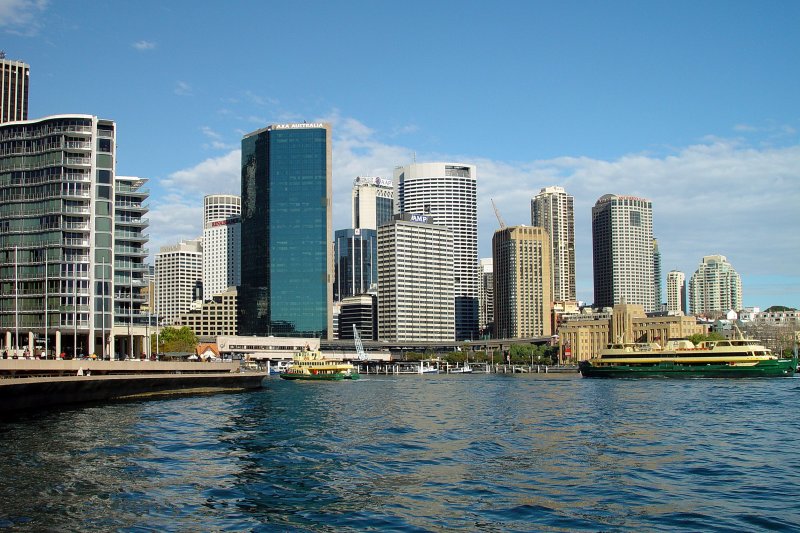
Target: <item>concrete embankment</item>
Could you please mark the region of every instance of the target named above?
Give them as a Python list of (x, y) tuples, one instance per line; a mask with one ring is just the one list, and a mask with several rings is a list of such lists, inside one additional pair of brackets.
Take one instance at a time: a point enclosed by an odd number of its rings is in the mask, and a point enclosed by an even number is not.
[(126, 373), (113, 362), (96, 362), (78, 367), (85, 372), (91, 368), (92, 375), (76, 375), (72, 368), (61, 368), (70, 375), (44, 375), (44, 365), (30, 365), (31, 361), (16, 365), (14, 376), (39, 374), (35, 377), (9, 377), (8, 369), (0, 373), (6, 377), (0, 380), (0, 416), (11, 416), (17, 411), (85, 402), (110, 400), (157, 395), (207, 393), (259, 389), (266, 374), (258, 372), (235, 372), (218, 364), (214, 365), (189, 364), (191, 370), (184, 368), (167, 370), (167, 365), (135, 363), (139, 373)]

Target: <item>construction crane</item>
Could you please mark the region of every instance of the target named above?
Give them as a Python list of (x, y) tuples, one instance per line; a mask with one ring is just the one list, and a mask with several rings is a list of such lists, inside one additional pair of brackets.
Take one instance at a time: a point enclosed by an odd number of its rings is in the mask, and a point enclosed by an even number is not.
[(358, 359), (363, 361), (367, 359), (367, 355), (364, 350), (361, 338), (357, 328), (355, 324), (353, 324), (353, 328), (355, 344), (358, 357)]
[(497, 219), (499, 223), (500, 227), (500, 229), (505, 229), (506, 225), (501, 216), (498, 209), (495, 204), (493, 200), (494, 199), (490, 199)]

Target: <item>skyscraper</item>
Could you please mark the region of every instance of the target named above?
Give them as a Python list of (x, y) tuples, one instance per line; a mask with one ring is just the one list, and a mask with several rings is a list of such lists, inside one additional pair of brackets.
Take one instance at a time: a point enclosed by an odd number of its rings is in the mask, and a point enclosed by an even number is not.
[(492, 242), (494, 271), (494, 313), (495, 333), (498, 338), (521, 338), (551, 336), (551, 313), (552, 305), (550, 264), (550, 239), (543, 228), (526, 226), (514, 226), (501, 229), (495, 232)]
[(213, 296), (227, 292), (230, 287), (239, 286), (241, 274), (241, 196), (226, 194), (205, 195), (204, 201), (203, 264), (203, 301), (210, 301)]
[(662, 281), (661, 260), (661, 256), (657, 239), (653, 238), (653, 283), (655, 310), (660, 310), (662, 307)]
[(373, 292), (377, 289), (378, 268), (377, 255), (377, 230), (356, 228), (354, 229), (336, 230), (334, 248), (335, 260), (334, 300), (339, 301), (352, 296)]
[(263, 335), (330, 338), (333, 334), (332, 315), (333, 255), (331, 157), (331, 125), (323, 123), (274, 124), (246, 135), (242, 141), (242, 206), (241, 289), (239, 293), (239, 331), (241, 335)]
[(115, 160), (115, 122), (88, 115), (58, 115), (44, 118), (0, 125), (0, 330), (4, 334), (3, 343), (6, 348), (32, 348), (35, 336), (51, 351), (111, 357), (110, 333), (113, 328)]
[(378, 335), (380, 340), (399, 342), (452, 342), (455, 338), (453, 283), (453, 232), (445, 226), (437, 224), (433, 216), (404, 213), (395, 216), (393, 221), (378, 227), (379, 276), (378, 281)]
[(394, 170), (395, 197), (395, 212), (432, 215), (438, 224), (449, 227), (453, 235), (453, 254), (456, 337), (458, 341), (478, 338), (478, 306), (479, 284), (477, 248), (477, 174), (475, 165), (437, 162), (433, 163), (414, 163)]
[(552, 297), (554, 301), (574, 301), (576, 297), (575, 276), (575, 241), (573, 197), (565, 192), (562, 187), (544, 187), (531, 201), (531, 226), (544, 228), (551, 241), (551, 249)]
[(194, 302), (201, 299), (202, 295), (195, 295), (196, 287), (202, 284), (202, 242), (199, 238), (180, 242), (174, 245), (162, 246), (159, 253), (155, 255), (155, 278), (156, 310), (160, 324), (169, 326), (175, 323), (181, 315), (190, 311)]
[(352, 228), (370, 229), (376, 230), (379, 225), (391, 221), (394, 211), (394, 191), (392, 181), (378, 177), (357, 177), (354, 181), (352, 192)]
[(6, 59), (5, 54), (0, 51), (0, 124), (15, 121), (28, 120), (28, 97), (29, 75), (29, 66), (24, 62)]
[(731, 310), (738, 311), (742, 309), (742, 289), (741, 278), (724, 255), (710, 255), (703, 258), (698, 268), (691, 277), (689, 284), (689, 297), (690, 313), (693, 315), (724, 312)]
[(686, 314), (687, 309), (685, 273), (675, 270), (671, 270), (667, 276), (667, 312)]
[(481, 338), (491, 334), (494, 322), (494, 303), (493, 258), (481, 258), (479, 261), (479, 267), (481, 276), (481, 280), (479, 300), (479, 326)]
[(652, 203), (646, 199), (629, 196), (620, 196), (608, 194), (599, 198), (592, 210), (594, 286), (594, 306), (599, 307), (612, 307), (617, 303), (640, 304), (648, 313), (656, 310), (654, 283), (654, 266), (652, 216)]

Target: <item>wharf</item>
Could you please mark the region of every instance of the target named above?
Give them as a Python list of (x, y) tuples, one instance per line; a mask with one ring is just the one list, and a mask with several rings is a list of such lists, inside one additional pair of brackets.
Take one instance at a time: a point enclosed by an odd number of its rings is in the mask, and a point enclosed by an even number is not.
[(161, 395), (210, 393), (260, 389), (266, 373), (258, 372), (240, 372), (238, 363), (178, 363), (153, 361), (23, 360), (0, 360), (0, 403), (3, 407), (0, 416), (14, 415), (17, 411), (85, 402), (114, 400)]

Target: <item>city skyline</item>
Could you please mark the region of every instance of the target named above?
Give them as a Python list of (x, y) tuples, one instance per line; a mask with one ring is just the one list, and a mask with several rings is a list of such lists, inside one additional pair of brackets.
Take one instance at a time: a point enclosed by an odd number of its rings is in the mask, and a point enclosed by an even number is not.
[[(544, 186), (561, 186), (575, 198), (576, 282), (578, 300), (593, 301), (590, 211), (597, 198), (608, 193), (646, 197), (654, 202), (653, 230), (659, 239), (663, 271), (692, 272), (704, 255), (725, 254), (742, 276), (744, 306), (800, 305), (800, 280), (795, 265), (800, 257), (794, 210), (800, 199), (800, 124), (796, 104), (799, 73), (786, 67), (800, 50), (800, 38), (793, 29), (800, 19), (800, 7), (790, 4), (632, 5), (628, 4), (537, 6), (515, 3), (463, 5), (462, 21), (478, 25), (486, 40), (445, 39), (448, 4), (425, 6), (426, 22), (420, 24), (414, 9), (338, 9), (315, 2), (302, 12), (304, 40), (297, 37), (296, 6), (240, 4), (241, 10), (212, 6), (197, 15), (191, 33), (178, 30), (182, 8), (152, 2), (98, 7), (21, 1), (0, 3), (0, 26), (7, 58), (30, 64), (29, 119), (64, 113), (88, 113), (116, 121), (119, 139), (118, 173), (149, 179), (151, 252), (166, 244), (200, 235), (204, 194), (238, 193), (241, 135), (274, 122), (332, 121), (334, 230), (349, 228), (350, 187), (355, 176), (391, 177), (394, 168), (416, 161), (460, 161), (477, 166), (479, 257), (490, 257), (491, 234), (498, 228), (490, 198), (509, 225), (528, 224), (530, 199)], [(412, 24), (416, 38), (399, 49), (387, 41), (387, 28)], [(247, 8), (252, 20), (273, 20), (268, 37), (236, 14)], [(208, 64), (226, 64), (225, 76), (205, 76)], [(360, 29), (346, 38), (332, 28), (346, 24)], [(280, 50), (253, 59), (244, 49)], [(398, 70), (415, 72), (410, 81), (397, 83)], [(71, 58), (83, 53), (93, 61), (77, 67)], [(307, 54), (323, 41), (327, 47), (319, 57)]]

